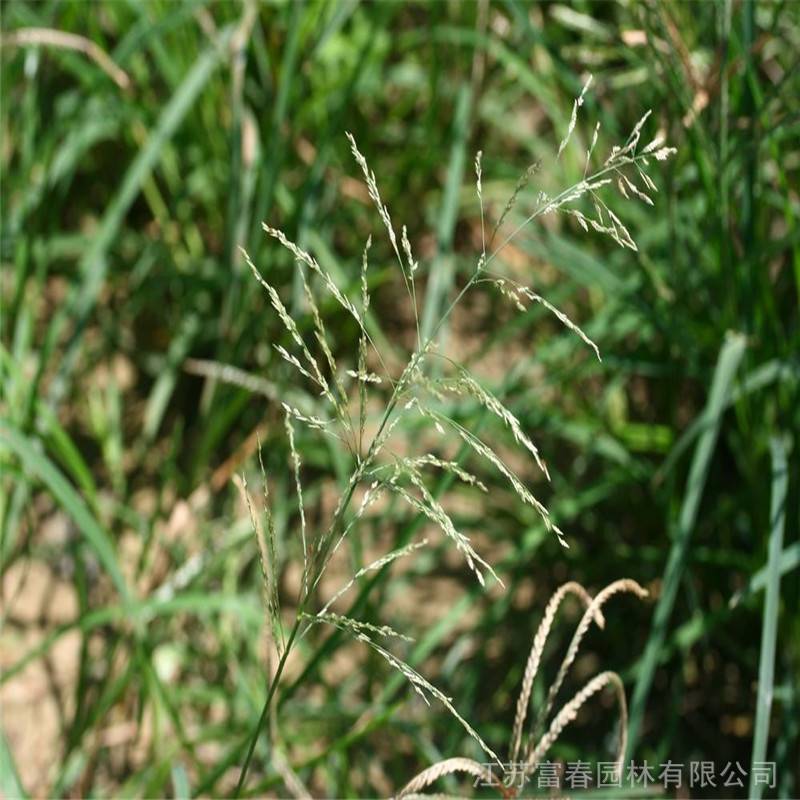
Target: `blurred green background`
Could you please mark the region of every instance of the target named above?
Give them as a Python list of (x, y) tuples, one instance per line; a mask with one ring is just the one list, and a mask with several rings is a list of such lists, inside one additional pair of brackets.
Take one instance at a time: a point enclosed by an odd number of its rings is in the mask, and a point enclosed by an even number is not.
[[(2, 590), (2, 790), (5, 796), (188, 796), (230, 794), (266, 689), (258, 553), (232, 476), (244, 471), (257, 487), (256, 436), (261, 436), (281, 543), (286, 604), (297, 581), (298, 515), (279, 400), (302, 395), (294, 374), (271, 347), (284, 333), (238, 251), (243, 246), (292, 310), (302, 310), (302, 287), (290, 258), (259, 228), (265, 220), (311, 251), (347, 294), (357, 297), (361, 248), (372, 232), (370, 331), (393, 366), (414, 340), (397, 270), (344, 135), (353, 132), (398, 226), (406, 224), (426, 286), (423, 317), (436, 318), (480, 253), (480, 216), (471, 164), (482, 149), (487, 219), (496, 221), (521, 172), (541, 162), (509, 219), (520, 222), (540, 189), (562, 188), (582, 177), (585, 149), (599, 119), (601, 152), (608, 152), (650, 107), (646, 142), (660, 129), (679, 154), (649, 172), (659, 187), (654, 208), (618, 199), (611, 204), (639, 242), (635, 253), (557, 218), (529, 231), (504, 250), (498, 267), (569, 313), (601, 347), (602, 363), (539, 306), (519, 314), (501, 297), (478, 293), (449, 321), (445, 341), (517, 415), (548, 461), (552, 484), (519, 466), (570, 538), (566, 551), (487, 469), (488, 497), (457, 492), (456, 520), (506, 583), (484, 591), (433, 535), (432, 547), (351, 592), (351, 614), (414, 636), (402, 656), (440, 687), (491, 745), (505, 750), (526, 655), (548, 596), (563, 580), (577, 579), (593, 591), (624, 575), (650, 588), (652, 601), (613, 600), (605, 632), (592, 632), (575, 667), (574, 690), (599, 669), (617, 669), (629, 688), (636, 761), (738, 761), (749, 770), (756, 736), (777, 766), (778, 786), (765, 796), (797, 797), (800, 759), (798, 513), (800, 227), (800, 6), (795, 2), (497, 2), (365, 3), (4, 2), (2, 6), (2, 323), (0, 433)], [(247, 792), (287, 796), (287, 764), (314, 796), (386, 796), (435, 759), (477, 753), (461, 727), (441, 706), (426, 707), (378, 657), (340, 636), (303, 641), (280, 691), (272, 757), (258, 745)], [(328, 518), (346, 467), (332, 442), (298, 429), (309, 525)], [(553, 758), (610, 761), (617, 710), (604, 696), (593, 700), (554, 748)], [(359, 566), (421, 530), (421, 522), (392, 509), (352, 536), (344, 571), (321, 593), (329, 595)], [(78, 34), (106, 51), (117, 71), (76, 50), (19, 39), (31, 27)], [(340, 361), (352, 364), (357, 330), (340, 306), (322, 306)], [(576, 96), (590, 71), (595, 78), (564, 159), (554, 158)], [(553, 644), (565, 648), (577, 619), (573, 612), (557, 622)], [(759, 678), (774, 697), (771, 714), (757, 707)], [(464, 407), (462, 425), (482, 425), (479, 408)], [(558, 662), (555, 645), (544, 666), (552, 673)]]

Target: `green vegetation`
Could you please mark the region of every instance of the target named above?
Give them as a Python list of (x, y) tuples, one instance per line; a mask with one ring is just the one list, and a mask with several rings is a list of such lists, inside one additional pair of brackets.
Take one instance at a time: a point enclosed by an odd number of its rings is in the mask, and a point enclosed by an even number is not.
[[(637, 761), (776, 762), (777, 785), (762, 796), (794, 797), (800, 792), (798, 453), (800, 426), (800, 106), (800, 7), (790, 2), (647, 3), (357, 3), (9, 2), (2, 4), (1, 136), (0, 556), (2, 567), (0, 786), (4, 796), (218, 796), (234, 794), (251, 742), (255, 747), (241, 795), (377, 796), (396, 792), (421, 770), (449, 758), (487, 760), (466, 727), (437, 700), (427, 706), (380, 652), (349, 636), (348, 624), (316, 625), (293, 643), (277, 686), (270, 681), (281, 620), (288, 635), (297, 612), (316, 614), (357, 571), (400, 547), (406, 554), (363, 574), (335, 606), (337, 614), (414, 638), (385, 646), (442, 691), (488, 746), (504, 756), (533, 639), (550, 595), (567, 580), (580, 581), (593, 595), (623, 576), (649, 589), (652, 600), (613, 599), (603, 631), (588, 630), (556, 708), (599, 673), (619, 672), (629, 700), (628, 754)], [(404, 457), (433, 453), (476, 475), (485, 494), (450, 469), (424, 469), (430, 493), (502, 580), (481, 586), (452, 540), (398, 500), (383, 502), (344, 541), (307, 606), (299, 604), (304, 560), (297, 478), (309, 537), (328, 528), (355, 462), (340, 440), (294, 422), (298, 473), (281, 403), (318, 417), (324, 399), (272, 345), (300, 354), (240, 250), (275, 289), (307, 343), (316, 339), (301, 268), (261, 227), (264, 221), (310, 254), (361, 314), (362, 250), (370, 234), (366, 363), (359, 364), (360, 321), (318, 282), (311, 283), (334, 361), (344, 370), (398, 374), (472, 277), (484, 245), (489, 254), (549, 196), (581, 181), (597, 120), (602, 160), (649, 109), (642, 144), (661, 133), (678, 154), (651, 165), (653, 208), (610, 187), (602, 196), (639, 245), (635, 251), (561, 213), (535, 220), (497, 254), (492, 270), (529, 287), (562, 311), (601, 349), (602, 361), (542, 303), (525, 301), (523, 311), (492, 286), (468, 293), (438, 329), (442, 350), (466, 366), (518, 421), (546, 463), (550, 483), (473, 391), (439, 409), (499, 452), (567, 536), (568, 550), (500, 472), (456, 440), (439, 447), (425, 415), (410, 416), (393, 433)], [(590, 699), (547, 757), (595, 762), (615, 758), (619, 717), (611, 691)], [(394, 252), (352, 154), (348, 130), (369, 163), (398, 233), (405, 224), (417, 270), (418, 327)], [(566, 613), (555, 621), (530, 698), (535, 721), (578, 621)], [(259, 526), (263, 505), (261, 455), (274, 532), (259, 548), (238, 476), (245, 477)], [(375, 433), (392, 386), (368, 386), (364, 430)], [(555, 157), (588, 73), (594, 74), (568, 148)], [(450, 775), (435, 787), (496, 795)], [(481, 150), (482, 205), (476, 193), (473, 160)], [(433, 362), (427, 377), (442, 381), (455, 373)]]

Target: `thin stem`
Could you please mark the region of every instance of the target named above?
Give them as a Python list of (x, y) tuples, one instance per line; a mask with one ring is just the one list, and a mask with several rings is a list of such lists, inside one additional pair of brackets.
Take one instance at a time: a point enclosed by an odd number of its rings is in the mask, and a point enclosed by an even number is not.
[[(311, 590), (309, 590), (300, 602), (292, 629), (277, 667), (258, 721), (250, 738), (250, 742), (234, 795), (238, 798), (243, 787), (261, 729), (267, 718), (271, 704), (290, 651), (299, 631), (300, 625)], [(418, 354), (414, 353), (402, 376), (396, 385), (376, 434), (371, 443), (366, 457), (359, 465), (351, 481), (339, 511), (331, 526), (333, 532), (340, 524), (360, 477), (368, 467), (376, 451), (377, 444), (396, 405), (400, 390), (404, 382), (404, 376), (416, 362)], [(315, 587), (327, 564), (321, 567), (314, 584)]]
[(251, 736), (247, 753), (233, 797), (238, 798), (243, 787), (260, 731), (267, 718), (272, 701), (291, 648), (299, 629), (302, 612), (302, 607), (299, 611), (282, 656), (278, 664), (275, 675), (270, 686), (261, 714)]

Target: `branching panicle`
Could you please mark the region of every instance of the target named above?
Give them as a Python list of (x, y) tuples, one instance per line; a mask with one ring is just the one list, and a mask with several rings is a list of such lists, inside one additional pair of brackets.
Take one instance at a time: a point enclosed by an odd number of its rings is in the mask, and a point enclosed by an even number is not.
[[(565, 548), (568, 542), (545, 506), (490, 444), (435, 406), (454, 396), (470, 397), (508, 430), (516, 443), (549, 479), (547, 464), (517, 416), (465, 368), (437, 350), (440, 330), (465, 295), (480, 284), (489, 283), (522, 310), (537, 302), (600, 357), (598, 346), (568, 316), (531, 289), (488, 269), (528, 224), (547, 215), (562, 214), (585, 230), (608, 235), (621, 246), (634, 250), (638, 247), (627, 228), (602, 195), (616, 184), (622, 198), (652, 206), (656, 185), (646, 172), (650, 158), (660, 162), (676, 152), (658, 135), (638, 151), (649, 112), (638, 121), (623, 145), (614, 147), (601, 167), (591, 170), (599, 139), (599, 123), (594, 128), (581, 179), (554, 196), (539, 192), (532, 212), (491, 251), (487, 252), (538, 167), (535, 163), (522, 175), (486, 241), (482, 152), (478, 151), (474, 164), (481, 221), (481, 250), (465, 283), (423, 340), (420, 330), (415, 277), (419, 269), (405, 225), (401, 226), (399, 240), (388, 209), (381, 197), (375, 176), (350, 133), (346, 136), (390, 243), (410, 299), (417, 341), (395, 380), (366, 329), (370, 297), (368, 281), (369, 238), (361, 259), (359, 308), (314, 257), (279, 230), (264, 223), (264, 232), (289, 251), (298, 265), (321, 361), (312, 353), (280, 297), (243, 250), (244, 259), (267, 295), (289, 337), (288, 347), (275, 343), (276, 352), (318, 393), (305, 404), (281, 397), (298, 505), (300, 543), (303, 559), (302, 589), (290, 633), (284, 638), (280, 615), (274, 527), (265, 486), (266, 524), (261, 528), (244, 487), (258, 542), (270, 628), (280, 659), (268, 691), (259, 727), (267, 717), (292, 645), (314, 625), (325, 622), (367, 644), (401, 674), (423, 698), (436, 697), (482, 749), (498, 763), (497, 756), (453, 706), (451, 700), (407, 664), (375, 641), (375, 636), (404, 637), (387, 626), (365, 622), (331, 612), (329, 608), (367, 572), (385, 568), (399, 558), (416, 552), (425, 542), (398, 548), (363, 567), (315, 614), (311, 610), (330, 560), (383, 494), (393, 494), (442, 530), (483, 586), (487, 574), (502, 582), (464, 534), (458, 530), (440, 498), (428, 486), (423, 468), (434, 467), (460, 479), (464, 491), (487, 491), (486, 485), (460, 463), (433, 452), (410, 453), (392, 446), (394, 432), (415, 411), (444, 439), (443, 447), (461, 441), (467, 452), (497, 472), (522, 502), (530, 506)], [(351, 453), (350, 470), (330, 520), (314, 531), (308, 523), (301, 482), (301, 461), (295, 439), (294, 422), (339, 439)], [(616, 592), (631, 591), (641, 596), (645, 593), (634, 581), (619, 581), (592, 599), (577, 583), (563, 586), (546, 610), (526, 667), (511, 743), (511, 754), (518, 755), (532, 686), (555, 613), (565, 593), (575, 593), (588, 607), (537, 720), (543, 724), (591, 620), (602, 625), (601, 604)], [(624, 718), (626, 705), (617, 675), (606, 671), (589, 683), (560, 711), (544, 735), (525, 749), (526, 767), (530, 772), (588, 698), (609, 684), (617, 691)], [(356, 355), (346, 364), (329, 337), (312, 287), (316, 281), (358, 323)], [(448, 772), (482, 773), (467, 759), (452, 759), (430, 768), (408, 784), (402, 793), (412, 794)], [(574, 103), (567, 131), (558, 148), (558, 161), (570, 142), (591, 81), (591, 75)], [(383, 402), (373, 430), (367, 431), (369, 391)], [(438, 357), (456, 366), (446, 377), (427, 368)], [(238, 784), (243, 785), (258, 733), (256, 728)], [(373, 356), (383, 369), (381, 377), (367, 368)], [(357, 393), (358, 425), (357, 433), (350, 412)], [(359, 508), (350, 507), (360, 494)]]

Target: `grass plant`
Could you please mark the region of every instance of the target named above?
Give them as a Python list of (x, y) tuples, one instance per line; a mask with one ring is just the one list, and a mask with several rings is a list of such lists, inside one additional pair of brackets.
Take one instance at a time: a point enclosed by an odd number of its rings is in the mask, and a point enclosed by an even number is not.
[[(792, 3), (450, 3), (100, 3), (12, 0), (0, 5), (0, 651), (0, 791), (6, 796), (220, 796), (234, 794), (250, 743), (254, 750), (242, 795), (388, 796), (429, 766), (455, 758), (489, 760), (463, 725), (438, 699), (427, 706), (386, 654), (431, 684), (495, 753), (512, 738), (536, 618), (558, 588), (573, 580), (593, 592), (624, 575), (649, 591), (653, 603), (629, 603), (599, 634), (591, 630), (561, 689), (568, 699), (596, 675), (616, 671), (631, 699), (628, 750), (638, 761), (776, 762), (775, 797), (797, 796), (798, 489), (800, 239), (798, 235), (798, 13)], [(615, 693), (603, 689), (553, 745), (546, 758), (604, 760), (617, 750)], [(635, 161), (599, 176), (613, 141), (621, 147), (648, 107), (636, 153), (661, 134), (678, 153), (639, 175)], [(331, 531), (332, 520), (404, 375), (382, 443)], [(256, 280), (242, 249), (280, 301), (335, 400), (321, 396), (316, 371)], [(343, 130), (351, 132), (382, 201), (378, 209)], [(531, 714), (548, 706), (547, 685), (536, 679), (529, 690)], [(264, 221), (319, 267), (319, 272), (261, 228)], [(547, 646), (566, 651), (568, 630), (553, 624)], [(277, 682), (277, 649), (300, 622)], [(459, 791), (459, 779), (443, 774), (435, 791)], [(274, 692), (264, 726), (257, 725), (269, 690)]]

